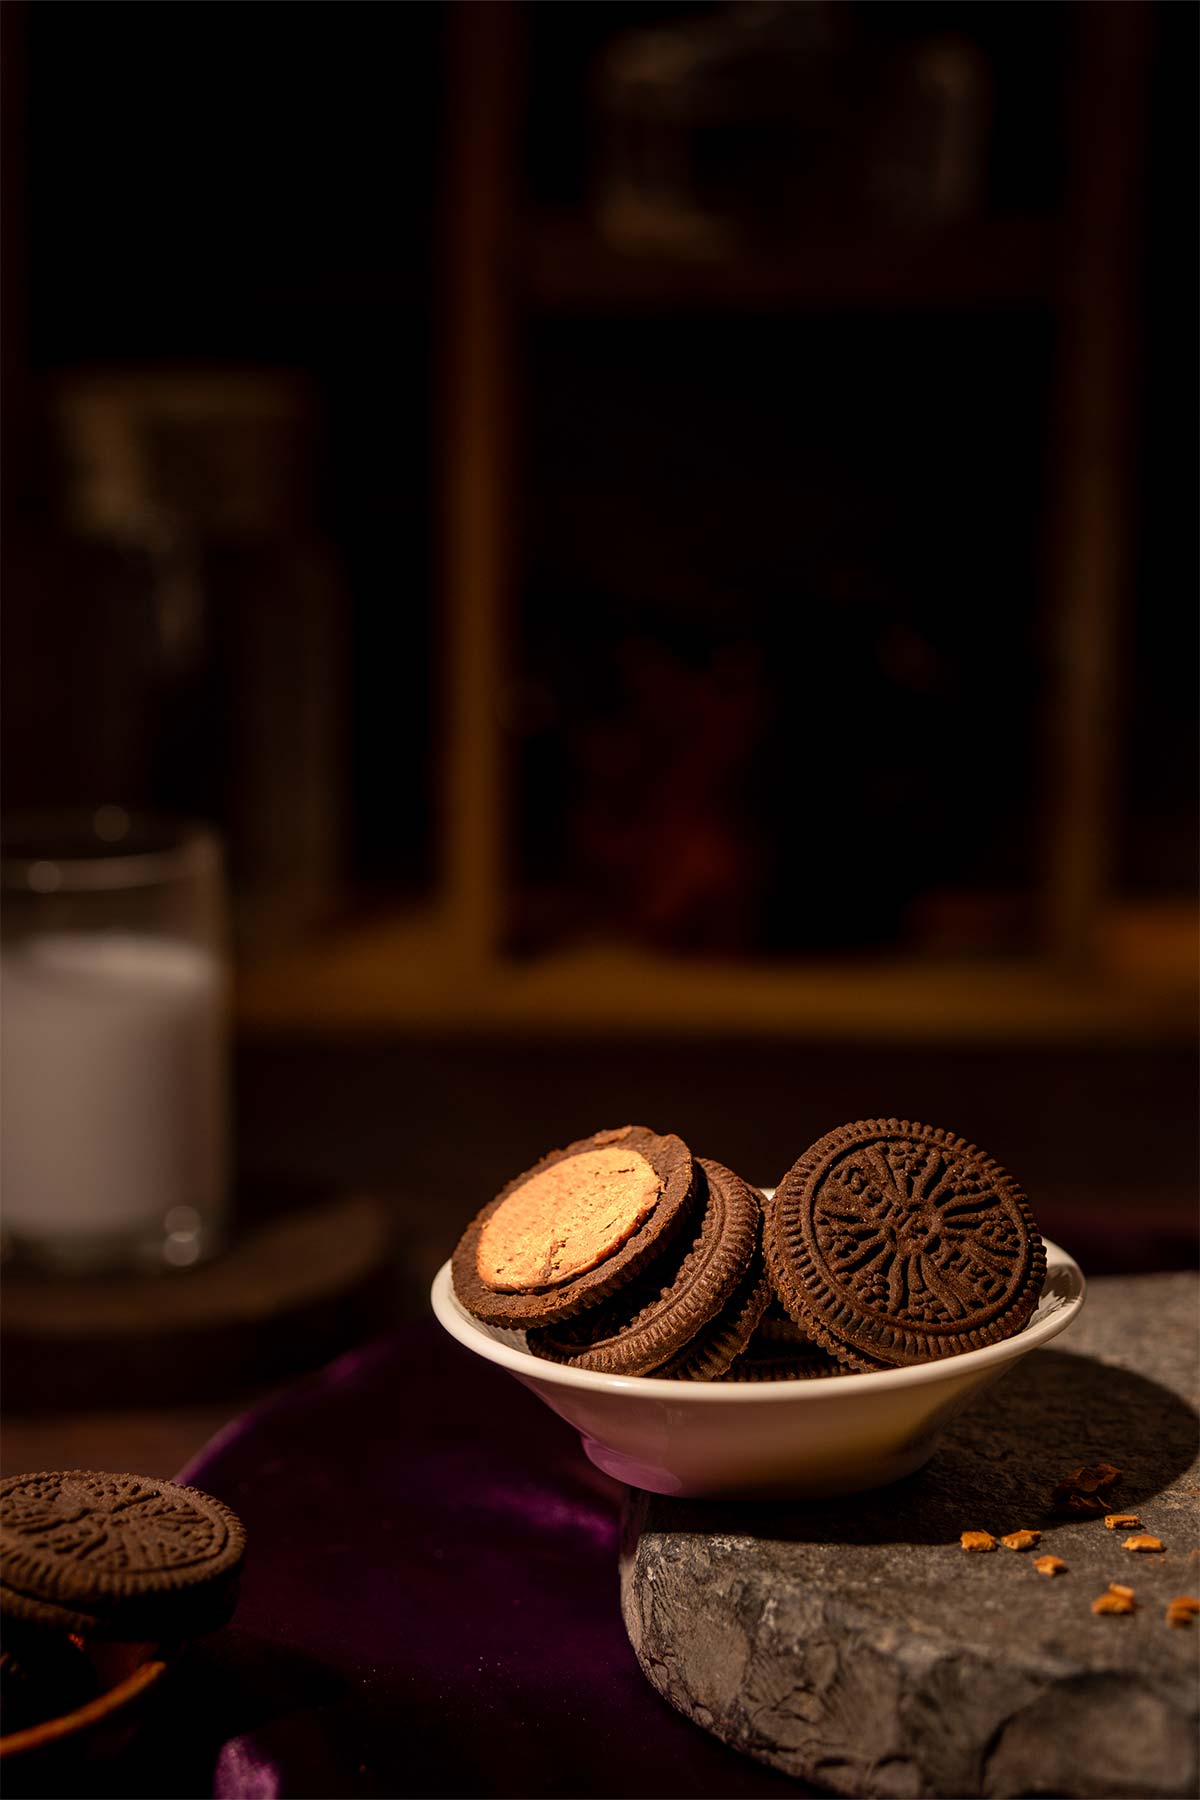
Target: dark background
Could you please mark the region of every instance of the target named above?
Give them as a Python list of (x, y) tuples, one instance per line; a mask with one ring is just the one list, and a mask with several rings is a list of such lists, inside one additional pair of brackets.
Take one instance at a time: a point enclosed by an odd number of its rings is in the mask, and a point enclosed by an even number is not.
[[(1192, 1256), (1195, 1125), (1195, 8), (1172, 5), (845, 4), (811, 12), (812, 43), (775, 94), (753, 58), (670, 113), (677, 200), (720, 224), (715, 245), (681, 247), (660, 216), (634, 244), (605, 210), (620, 125), (602, 59), (622, 32), (724, 30), (722, 8), (644, 5), (10, 5), (5, 6), (6, 370), (3, 788), (5, 808), (120, 802), (208, 816), (229, 838), (238, 951), (240, 1209), (247, 1232), (279, 1190), (384, 1192), (402, 1252), (387, 1309), (419, 1310), (428, 1276), (496, 1185), (552, 1144), (629, 1117), (674, 1130), (764, 1182), (842, 1117), (908, 1112), (982, 1141), (1021, 1175), (1045, 1224), (1095, 1267), (1160, 1267)], [(887, 198), (930, 126), (906, 84), (935, 39), (949, 51), (977, 142), (954, 217), (916, 220)], [(182, 570), (192, 612), (182, 651), (163, 623)]]

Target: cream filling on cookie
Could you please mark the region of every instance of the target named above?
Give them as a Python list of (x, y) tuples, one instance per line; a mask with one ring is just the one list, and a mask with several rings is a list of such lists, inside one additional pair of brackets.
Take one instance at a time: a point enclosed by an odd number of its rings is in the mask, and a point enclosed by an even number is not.
[(614, 1146), (584, 1152), (554, 1164), (524, 1182), (495, 1211), (481, 1229), (476, 1259), (477, 1275), (486, 1286), (500, 1293), (559, 1285), (598, 1266), (632, 1236), (660, 1199), (663, 1184), (648, 1160), (631, 1149)]

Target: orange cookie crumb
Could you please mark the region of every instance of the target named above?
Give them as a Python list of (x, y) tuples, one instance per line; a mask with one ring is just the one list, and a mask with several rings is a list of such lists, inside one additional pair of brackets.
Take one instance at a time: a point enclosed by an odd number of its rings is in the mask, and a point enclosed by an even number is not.
[(1035, 1559), (1034, 1564), (1035, 1569), (1041, 1574), (1048, 1577), (1052, 1577), (1067, 1571), (1067, 1565), (1062, 1559), (1054, 1555), (1046, 1554)]
[(1135, 1609), (1135, 1602), (1131, 1596), (1114, 1592), (1110, 1589), (1093, 1600), (1091, 1604), (1091, 1611), (1096, 1615), (1113, 1614), (1131, 1614)]
[(1011, 1551), (1025, 1551), (1034, 1547), (1039, 1543), (1041, 1534), (1039, 1530), (1021, 1529), (1005, 1535), (1001, 1539), (1002, 1544)]
[(1159, 1538), (1148, 1534), (1141, 1534), (1125, 1539), (1122, 1546), (1125, 1550), (1133, 1552), (1161, 1552), (1164, 1546)]
[(1142, 1522), (1139, 1516), (1133, 1513), (1114, 1513), (1105, 1515), (1104, 1524), (1107, 1530), (1124, 1529), (1134, 1529), (1140, 1527)]
[(1086, 1494), (1090, 1494), (1107, 1489), (1115, 1484), (1122, 1471), (1107, 1462), (1099, 1462), (1094, 1465), (1083, 1465), (1064, 1477), (1060, 1485), (1072, 1491)]
[(963, 1531), (960, 1535), (960, 1544), (964, 1551), (979, 1553), (993, 1551), (996, 1547), (996, 1538), (991, 1534), (984, 1531)]
[(1070, 1492), (1062, 1494), (1057, 1489), (1053, 1510), (1060, 1515), (1067, 1517), (1100, 1517), (1105, 1509), (1103, 1500), (1097, 1496)]
[(1192, 1596), (1179, 1596), (1169, 1602), (1165, 1612), (1165, 1618), (1168, 1625), (1174, 1627), (1190, 1625), (1194, 1617), (1200, 1613), (1200, 1600)]
[(1106, 1511), (1105, 1503), (1098, 1497), (1099, 1493), (1113, 1486), (1120, 1478), (1121, 1472), (1116, 1466), (1106, 1462), (1099, 1462), (1093, 1465), (1082, 1465), (1065, 1475), (1053, 1490), (1051, 1501), (1052, 1510), (1061, 1515), (1071, 1517), (1098, 1516)]

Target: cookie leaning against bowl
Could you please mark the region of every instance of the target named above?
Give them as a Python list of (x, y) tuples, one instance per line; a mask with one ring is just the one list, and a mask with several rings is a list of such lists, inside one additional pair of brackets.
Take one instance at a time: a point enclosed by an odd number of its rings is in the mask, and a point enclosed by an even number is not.
[(462, 1305), (479, 1320), (506, 1328), (535, 1328), (566, 1320), (601, 1302), (638, 1275), (663, 1252), (686, 1225), (698, 1200), (698, 1179), (692, 1155), (681, 1139), (633, 1125), (596, 1133), (553, 1152), (511, 1182), (472, 1220), (452, 1256), (453, 1289)]
[(529, 1333), (528, 1346), (533, 1354), (574, 1367), (607, 1373), (701, 1380), (717, 1379), (747, 1344), (771, 1297), (761, 1251), (762, 1196), (726, 1168), (702, 1158), (703, 1202), (696, 1233), (678, 1262), (670, 1255), (607, 1304), (563, 1326)]
[(203, 1491), (140, 1475), (73, 1470), (15, 1475), (0, 1482), (0, 1614), (34, 1627), (130, 1641), (144, 1638), (159, 1641), (201, 1635), (224, 1623), (234, 1610), (245, 1545), (245, 1529), (232, 1511)]
[(859, 1121), (832, 1131), (807, 1150), (780, 1183), (765, 1222), (765, 1252), (776, 1292), (799, 1327), (855, 1369), (919, 1363), (996, 1343), (1022, 1329), (1038, 1304), (1045, 1273), (1045, 1251), (1024, 1195), (1013, 1178), (985, 1153), (947, 1131), (904, 1120)]

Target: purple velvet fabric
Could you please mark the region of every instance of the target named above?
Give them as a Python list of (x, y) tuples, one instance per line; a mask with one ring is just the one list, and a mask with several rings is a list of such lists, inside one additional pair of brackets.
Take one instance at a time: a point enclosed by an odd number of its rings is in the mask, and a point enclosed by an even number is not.
[(300, 1795), (661, 1796), (793, 1795), (808, 1791), (720, 1745), (662, 1703), (640, 1673), (618, 1614), (616, 1486), (587, 1463), (575, 1434), (507, 1375), (468, 1357), (429, 1321), (358, 1351), (227, 1429), (180, 1474), (232, 1504), (248, 1525), (249, 1557), (235, 1623), (196, 1649), (136, 1747), (106, 1775), (104, 1792), (215, 1795), (228, 1800)]

